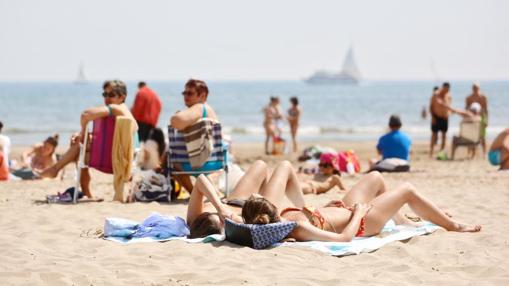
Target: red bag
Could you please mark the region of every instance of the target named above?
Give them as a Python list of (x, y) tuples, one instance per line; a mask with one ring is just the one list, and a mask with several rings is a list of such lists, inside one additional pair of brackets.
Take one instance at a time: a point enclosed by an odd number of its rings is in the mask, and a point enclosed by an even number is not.
[(339, 167), (341, 172), (348, 172), (348, 170), (347, 166), (349, 162), (353, 164), (354, 169), (355, 173), (359, 173), (360, 171), (360, 165), (359, 160), (354, 151), (352, 150), (347, 150), (349, 151), (338, 152), (338, 157)]

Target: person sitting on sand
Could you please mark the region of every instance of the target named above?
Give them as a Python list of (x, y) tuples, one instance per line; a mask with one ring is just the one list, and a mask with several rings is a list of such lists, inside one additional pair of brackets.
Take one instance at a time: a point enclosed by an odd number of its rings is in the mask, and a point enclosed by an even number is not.
[(11, 140), (10, 139), (7, 135), (3, 134), (2, 135), (3, 126), (4, 128), (3, 122), (0, 121), (0, 144), (4, 145), (3, 146), (3, 152), (5, 159), (9, 166), (10, 159), (9, 158), (11, 144)]
[[(80, 149), (79, 143), (83, 141), (82, 135), (84, 132), (88, 122), (101, 118), (109, 116), (125, 116), (131, 119), (134, 127), (132, 131), (133, 135), (137, 130), (136, 122), (125, 102), (127, 95), (127, 89), (125, 83), (119, 80), (104, 81), (103, 90), (104, 105), (89, 108), (83, 111), (81, 115), (81, 132), (73, 135), (71, 139), (71, 143), (69, 149), (64, 153), (59, 161), (49, 167), (43, 170), (38, 174), (42, 177), (56, 177), (59, 171), (64, 168), (67, 164), (77, 161), (79, 155)], [(90, 188), (90, 181), (91, 179), (88, 167), (81, 170), (80, 182), (84, 195), (91, 199), (95, 199), (92, 194)]]
[(333, 187), (338, 186), (341, 191), (346, 191), (346, 188), (344, 186), (340, 177), (340, 172), (337, 154), (331, 153), (324, 153), (320, 155), (319, 169), (319, 173), (314, 175), (311, 180), (301, 180), (302, 190), (304, 194), (321, 194), (327, 192), (333, 188)]
[(500, 170), (509, 170), (509, 128), (503, 131), (499, 134), (497, 136), (493, 141), (488, 153), (488, 158), (491, 164), (495, 166), (500, 166)]
[(410, 138), (407, 134), (400, 131), (402, 124), (400, 117), (397, 115), (391, 115), (388, 124), (390, 132), (384, 135), (378, 140), (377, 149), (378, 154), (383, 158), (374, 159), (370, 160), (370, 169), (372, 169), (382, 160), (393, 158), (396, 158), (408, 161), (410, 156), (412, 140)]
[(32, 148), (22, 153), (22, 163), (21, 168), (13, 171), (12, 174), (16, 177), (26, 180), (39, 179), (37, 172), (45, 169), (53, 165), (56, 161), (55, 151), (58, 144), (59, 134), (47, 137), (43, 142), (35, 144)]
[(279, 105), (280, 101), (278, 97), (270, 97), (270, 103), (263, 109), (264, 115), (264, 120), (263, 124), (265, 131), (266, 135), (265, 142), (265, 152), (267, 155), (272, 154), (272, 150), (269, 152), (269, 141), (272, 140), (272, 145), (274, 145), (274, 141), (273, 141), (275, 137), (279, 137), (281, 135), (281, 131), (277, 125), (277, 121), (283, 118), (283, 116)]
[(4, 151), (4, 142), (2, 141), (0, 141), (0, 181), (5, 181), (9, 179), (9, 171), (8, 164)]
[[(417, 192), (416, 188), (408, 182), (391, 191), (380, 192), (380, 185), (367, 184), (351, 190), (347, 195), (353, 197), (344, 199), (344, 203), (330, 203), (324, 207), (307, 207), (297, 206), (289, 208), (283, 208), (281, 199), (276, 197), (252, 197), (246, 201), (242, 209), (242, 216), (245, 223), (252, 224), (265, 224), (283, 221), (294, 221), (298, 224), (287, 237), (302, 241), (325, 241), (348, 242), (355, 237), (367, 237), (379, 234), (389, 219), (394, 218), (396, 223), (407, 223), (408, 220), (399, 215), (400, 208), (406, 204), (420, 217), (444, 228), (449, 231), (464, 232), (477, 232), (481, 230), (481, 225), (465, 225), (456, 221), (430, 201)], [(366, 189), (369, 189), (371, 194), (378, 194), (376, 197), (365, 195)], [(353, 200), (357, 197), (362, 199)], [(351, 205), (355, 200), (355, 205)]]
[[(189, 79), (185, 85), (185, 89), (182, 93), (185, 105), (187, 109), (175, 113), (170, 119), (170, 125), (177, 130), (181, 131), (196, 123), (203, 118), (210, 118), (216, 120), (218, 120), (217, 116), (214, 110), (207, 102), (209, 90), (205, 82), (201, 80)], [(193, 188), (193, 185), (189, 176), (187, 175), (176, 175), (175, 178), (187, 191), (191, 192)]]

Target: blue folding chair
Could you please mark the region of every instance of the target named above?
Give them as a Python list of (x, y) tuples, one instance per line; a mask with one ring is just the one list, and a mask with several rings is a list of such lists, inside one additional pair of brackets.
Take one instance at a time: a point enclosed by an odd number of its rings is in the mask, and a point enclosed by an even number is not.
[(193, 168), (189, 162), (189, 158), (183, 134), (175, 128), (168, 126), (169, 147), (167, 159), (167, 176), (169, 180), (174, 175), (188, 175), (197, 176), (201, 174), (208, 174), (220, 171), (224, 171), (225, 177), (225, 192), (227, 196), (229, 192), (228, 183), (228, 146), (223, 141), (221, 123), (213, 122), (212, 134), (213, 148), (207, 161), (200, 168)]

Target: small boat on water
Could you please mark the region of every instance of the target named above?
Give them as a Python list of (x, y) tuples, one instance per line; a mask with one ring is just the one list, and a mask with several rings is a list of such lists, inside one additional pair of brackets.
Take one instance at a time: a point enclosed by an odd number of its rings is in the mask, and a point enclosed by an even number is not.
[(87, 84), (88, 82), (87, 78), (86, 77), (84, 65), (85, 64), (81, 63), (80, 64), (77, 76), (75, 80), (74, 81), (75, 84)]
[(356, 63), (354, 54), (353, 47), (350, 47), (345, 57), (343, 64), (342, 70), (339, 72), (331, 72), (322, 70), (316, 72), (305, 80), (307, 83), (312, 84), (358, 84), (361, 79), (361, 75)]

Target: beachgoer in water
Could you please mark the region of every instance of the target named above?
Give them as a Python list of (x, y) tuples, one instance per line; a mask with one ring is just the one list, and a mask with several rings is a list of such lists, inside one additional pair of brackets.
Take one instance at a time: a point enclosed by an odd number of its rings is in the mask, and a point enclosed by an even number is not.
[[(214, 120), (218, 120), (217, 116), (214, 110), (207, 102), (209, 90), (205, 82), (201, 80), (191, 79), (185, 84), (185, 89), (182, 93), (185, 105), (186, 105), (187, 109), (175, 113), (170, 119), (170, 125), (174, 128), (180, 131), (196, 123), (203, 118), (210, 118)], [(174, 177), (188, 192), (192, 192), (193, 186), (191, 179), (188, 175), (175, 175)]]
[(474, 103), (480, 104), (481, 108), (481, 145), (483, 149), (483, 154), (486, 155), (486, 131), (488, 124), (488, 101), (486, 95), (480, 92), (480, 87), (478, 83), (474, 83), (472, 87), (472, 94), (466, 98), (465, 107), (466, 110), (470, 110), (470, 106)]
[(277, 123), (277, 121), (283, 118), (282, 113), (280, 109), (279, 103), (280, 101), (278, 97), (270, 97), (270, 103), (263, 109), (264, 115), (264, 120), (263, 124), (265, 131), (266, 135), (265, 144), (265, 152), (267, 155), (272, 154), (272, 150), (269, 152), (269, 141), (272, 140), (272, 145), (274, 145), (274, 138), (281, 135), (281, 131)]
[(292, 97), (291, 96), (290, 101), (292, 105), (288, 110), (288, 112), (287, 119), (289, 123), (293, 146), (293, 152), (298, 152), (298, 146), (296, 138), (299, 126), (300, 119), (302, 111), (302, 109), (299, 105), (299, 102), (297, 97)]
[(448, 122), (449, 112), (448, 108), (443, 104), (450, 105), (451, 101), (451, 97), (449, 92), (450, 88), (450, 84), (448, 82), (444, 82), (441, 89), (433, 93), (430, 103), (430, 113), (432, 118), (431, 123), (431, 129), (432, 133), (430, 145), (429, 156), (432, 159), (434, 148), (438, 141), (438, 133), (441, 132), (441, 143), (440, 152), (443, 152), (445, 150), (446, 142), (446, 136), (448, 128)]
[[(62, 156), (60, 160), (51, 166), (43, 170), (38, 174), (42, 177), (56, 177), (59, 171), (72, 162), (76, 162), (79, 156), (80, 148), (80, 142), (83, 142), (82, 134), (84, 134), (88, 122), (101, 118), (111, 116), (125, 116), (132, 119), (134, 127), (132, 131), (133, 135), (137, 130), (137, 125), (135, 120), (125, 102), (127, 95), (127, 89), (125, 83), (119, 80), (105, 81), (103, 87), (103, 91), (104, 105), (89, 108), (83, 111), (81, 115), (81, 132), (73, 135), (71, 139), (70, 147)], [(90, 199), (95, 199), (92, 194), (90, 188), (90, 181), (91, 179), (88, 167), (81, 169), (80, 183), (83, 193)]]

